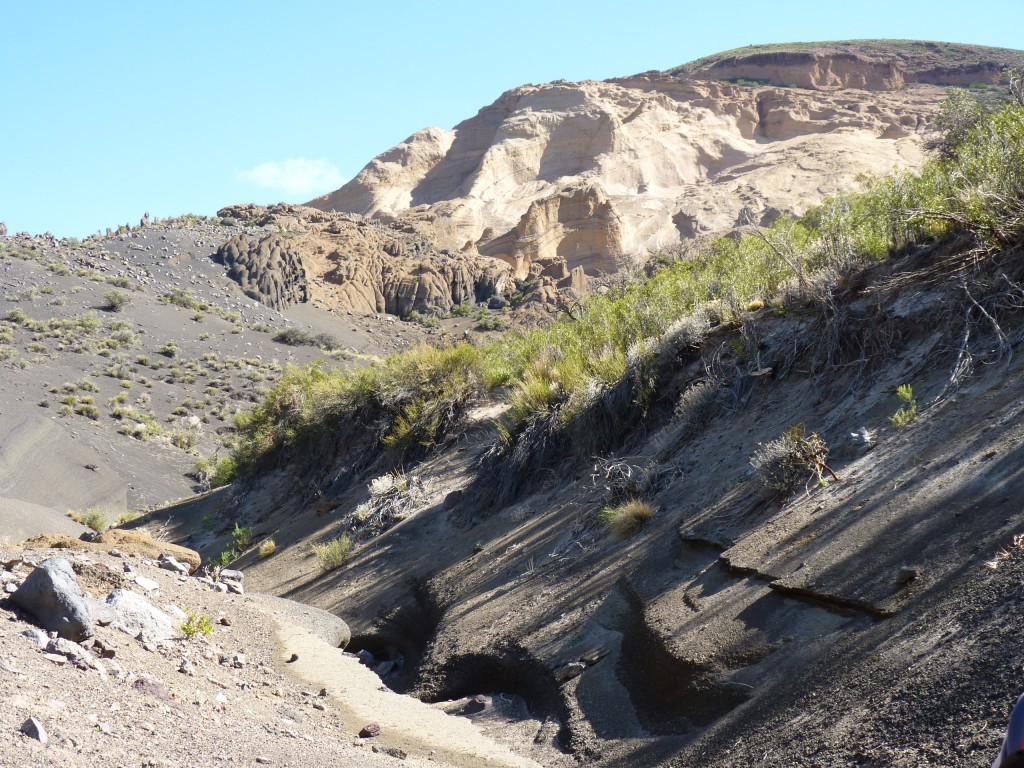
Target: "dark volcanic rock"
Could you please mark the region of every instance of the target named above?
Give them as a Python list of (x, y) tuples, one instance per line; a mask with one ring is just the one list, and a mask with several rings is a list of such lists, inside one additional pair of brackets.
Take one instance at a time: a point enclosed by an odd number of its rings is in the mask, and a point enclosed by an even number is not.
[(51, 558), (38, 565), (11, 598), (14, 604), (34, 617), (40, 626), (50, 631), (56, 631), (60, 637), (78, 642), (92, 636), (94, 632), (91, 612), (69, 562), (63, 558)]

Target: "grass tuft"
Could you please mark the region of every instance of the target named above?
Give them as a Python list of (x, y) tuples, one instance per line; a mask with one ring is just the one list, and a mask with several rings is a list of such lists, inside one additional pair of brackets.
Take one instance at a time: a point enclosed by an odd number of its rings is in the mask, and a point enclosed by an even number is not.
[(351, 557), (352, 547), (351, 539), (344, 535), (324, 543), (312, 545), (312, 550), (319, 563), (321, 570), (328, 572), (339, 568)]
[(608, 527), (619, 540), (635, 536), (642, 528), (655, 514), (656, 508), (646, 501), (635, 499), (631, 499), (619, 505), (602, 508), (598, 516), (600, 521)]

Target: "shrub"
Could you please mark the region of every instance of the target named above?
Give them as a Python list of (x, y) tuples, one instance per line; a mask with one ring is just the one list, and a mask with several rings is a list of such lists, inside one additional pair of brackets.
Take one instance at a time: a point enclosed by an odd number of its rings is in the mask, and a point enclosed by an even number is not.
[(272, 337), (274, 341), (292, 346), (315, 346), (329, 350), (337, 348), (337, 343), (334, 338), (326, 334), (313, 334), (307, 331), (297, 328), (288, 328), (279, 331)]
[(235, 549), (222, 551), (216, 561), (221, 567), (227, 567), (241, 554)]
[(77, 522), (97, 532), (104, 532), (109, 526), (105, 512), (100, 507), (93, 507), (81, 512), (69, 512), (67, 515)]
[(197, 635), (209, 636), (213, 631), (213, 627), (209, 619), (206, 615), (197, 615), (194, 611), (189, 611), (186, 620), (180, 628), (185, 637), (189, 639)]
[(115, 521), (115, 526), (120, 526), (137, 519), (140, 515), (138, 512), (127, 511), (118, 515)]
[(266, 559), (273, 555), (276, 551), (276, 542), (272, 539), (266, 539), (261, 542), (258, 548), (258, 554), (260, 559)]
[(181, 307), (195, 311), (206, 311), (210, 308), (207, 303), (197, 299), (191, 290), (179, 288), (172, 288), (170, 291), (160, 296), (159, 300), (163, 303)]
[(18, 325), (26, 324), (28, 319), (23, 309), (19, 307), (14, 307), (7, 312), (5, 316), (5, 320)]
[(232, 534), (232, 538), (235, 549), (243, 551), (249, 547), (252, 543), (253, 531), (251, 527), (247, 526), (240, 526), (236, 521)]
[(197, 462), (193, 474), (205, 491), (226, 485), (234, 480), (238, 471), (234, 458), (226, 456), (212, 458), (208, 460), (202, 459)]
[(652, 505), (645, 501), (637, 499), (631, 499), (619, 505), (605, 507), (598, 513), (599, 520), (609, 528), (617, 538), (622, 539), (634, 536), (653, 516), (656, 510)]
[(897, 395), (899, 399), (903, 404), (896, 413), (889, 417), (890, 423), (895, 427), (900, 428), (908, 425), (916, 418), (918, 409), (911, 385), (907, 384), (902, 384), (897, 389)]
[(344, 564), (351, 557), (352, 545), (351, 539), (344, 535), (324, 543), (312, 545), (312, 550), (318, 561), (321, 569), (325, 572), (335, 570)]
[(807, 482), (814, 477), (820, 482), (826, 472), (834, 479), (839, 479), (826, 463), (828, 449), (823, 439), (816, 433), (806, 434), (802, 423), (789, 428), (780, 437), (765, 444), (761, 444), (749, 461), (768, 487), (780, 493), (789, 493), (801, 482)]
[(103, 295), (106, 302), (104, 309), (114, 312), (119, 312), (133, 300), (130, 295), (121, 290), (114, 288)]

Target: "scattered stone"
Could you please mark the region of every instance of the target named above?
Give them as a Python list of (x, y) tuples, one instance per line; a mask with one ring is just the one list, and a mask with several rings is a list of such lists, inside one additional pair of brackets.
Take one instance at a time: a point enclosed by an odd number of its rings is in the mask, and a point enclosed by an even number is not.
[(49, 653), (58, 654), (72, 660), (78, 660), (87, 658), (87, 652), (78, 644), (64, 638), (58, 637), (48, 641), (45, 650)]
[(136, 575), (133, 582), (148, 593), (155, 591), (159, 589), (159, 583), (153, 579), (140, 575)]
[(14, 604), (34, 617), (42, 628), (56, 632), (62, 637), (75, 641), (83, 640), (94, 635), (92, 615), (69, 562), (64, 558), (49, 558), (38, 565), (13, 594), (11, 599)]
[(228, 701), (228, 697), (222, 692), (217, 692), (214, 697), (215, 701), (222, 704), (226, 704)]
[(221, 579), (225, 581), (235, 581), (240, 582), (244, 580), (244, 574), (241, 570), (227, 569), (222, 569), (219, 574)]
[(158, 679), (149, 675), (145, 675), (135, 680), (132, 685), (135, 690), (154, 697), (161, 700), (170, 700), (171, 697), (163, 683)]
[(231, 626), (232, 622), (230, 618), (226, 617), (221, 617), (218, 622), (221, 626)]
[(286, 663), (292, 663), (298, 660), (299, 657), (298, 654), (293, 653), (287, 661)]
[(35, 739), (44, 744), (48, 743), (48, 736), (41, 722), (36, 717), (30, 717), (20, 726), (20, 731), (27, 736)]
[(106, 659), (110, 659), (114, 658), (116, 654), (115, 649), (109, 646), (101, 640), (95, 639), (92, 645), (92, 650), (101, 658)]
[(34, 641), (39, 648), (43, 648), (47, 645), (49, 638), (47, 634), (40, 629), (36, 628), (33, 628), (22, 631), (22, 635)]
[(286, 709), (281, 712), (282, 719), (298, 724), (302, 724), (305, 722), (305, 718), (299, 713), (291, 709)]
[(312, 703), (313, 708), (319, 711), (326, 711), (326, 706), (322, 702), (314, 700)]
[(371, 748), (374, 753), (381, 753), (395, 758), (401, 760), (405, 760), (409, 754), (403, 750), (396, 747), (386, 747), (375, 745)]
[(231, 663), (232, 667), (237, 668), (241, 668), (245, 666), (246, 662), (246, 657), (244, 653), (240, 652), (234, 654), (231, 658)]
[(162, 553), (159, 558), (157, 564), (161, 569), (168, 570), (183, 575), (188, 575), (190, 571), (189, 565), (180, 562), (171, 555), (167, 553)]
[(155, 641), (170, 639), (174, 633), (171, 620), (165, 613), (154, 606), (142, 596), (127, 590), (115, 589), (106, 600), (108, 604), (113, 610), (116, 616), (111, 626), (135, 637), (142, 635), (144, 640)]
[(575, 661), (567, 664), (555, 670), (554, 674), (556, 681), (563, 683), (580, 676), (586, 668), (586, 663)]
[(381, 732), (381, 726), (376, 722), (371, 722), (365, 726), (359, 731), (358, 736), (361, 738), (373, 738), (379, 736)]
[(186, 659), (181, 662), (178, 668), (178, 671), (189, 676), (195, 676), (196, 672), (196, 668), (192, 662)]
[(235, 594), (244, 595), (244, 589), (241, 583), (232, 581), (228, 581), (226, 584), (228, 592)]
[(8, 582), (8, 583), (4, 585), (4, 592), (8, 594), (13, 594), (17, 591), (18, 587), (17, 583), (12, 582)]

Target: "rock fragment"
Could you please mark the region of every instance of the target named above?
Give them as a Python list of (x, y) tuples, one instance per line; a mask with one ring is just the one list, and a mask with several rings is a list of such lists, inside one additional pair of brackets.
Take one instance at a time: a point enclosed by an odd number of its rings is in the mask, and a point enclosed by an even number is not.
[(20, 726), (20, 731), (27, 736), (37, 740), (43, 744), (48, 744), (48, 736), (41, 722), (36, 717), (30, 717)]
[(172, 622), (168, 615), (154, 606), (142, 596), (128, 590), (116, 589), (107, 597), (107, 603), (116, 615), (111, 626), (135, 637), (142, 636), (144, 640), (151, 642), (170, 639), (174, 633)]
[(373, 738), (379, 736), (381, 732), (381, 726), (376, 722), (369, 723), (360, 730), (358, 736), (361, 738)]

